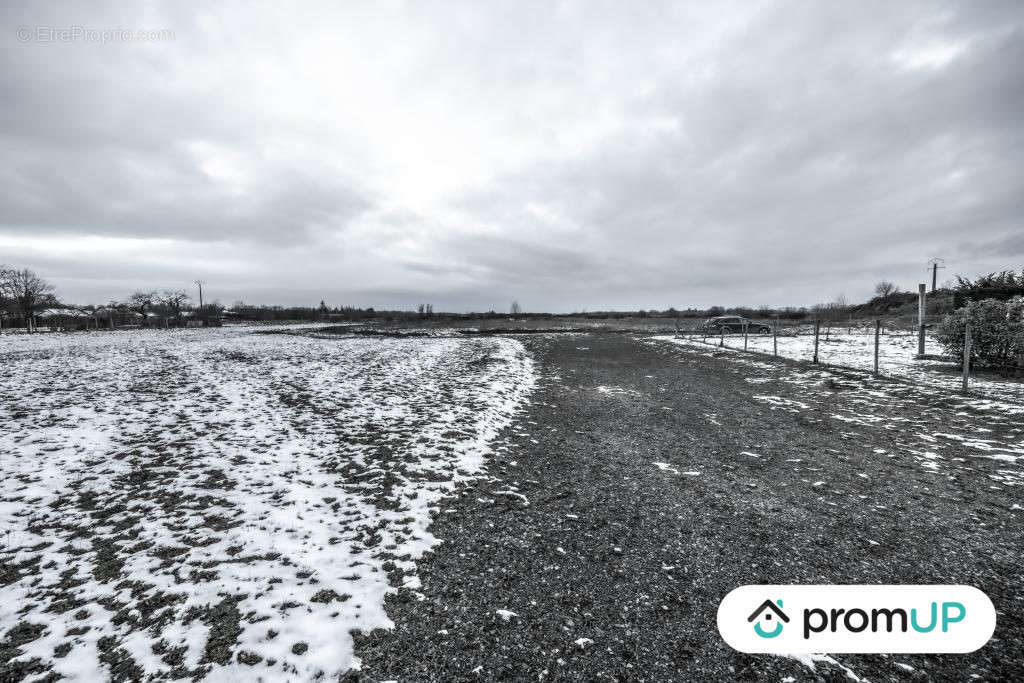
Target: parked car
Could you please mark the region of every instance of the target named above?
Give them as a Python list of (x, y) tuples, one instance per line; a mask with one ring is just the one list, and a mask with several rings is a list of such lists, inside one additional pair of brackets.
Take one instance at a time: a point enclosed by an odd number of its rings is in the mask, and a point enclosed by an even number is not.
[(773, 331), (770, 325), (755, 322), (745, 318), (737, 316), (722, 316), (713, 318), (704, 322), (702, 329), (708, 332), (729, 334), (734, 333), (743, 333), (745, 328), (749, 334), (769, 334)]

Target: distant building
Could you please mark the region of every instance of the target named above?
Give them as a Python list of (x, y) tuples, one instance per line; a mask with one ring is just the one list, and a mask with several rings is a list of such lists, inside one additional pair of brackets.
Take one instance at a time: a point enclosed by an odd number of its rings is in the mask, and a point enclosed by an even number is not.
[(51, 329), (84, 329), (88, 324), (90, 320), (90, 312), (75, 308), (65, 307), (63, 308), (49, 308), (39, 312), (36, 316), (37, 324), (42, 327), (47, 327)]
[(119, 307), (103, 306), (96, 309), (91, 315), (96, 322), (98, 327), (130, 327), (142, 325), (143, 317), (140, 313)]

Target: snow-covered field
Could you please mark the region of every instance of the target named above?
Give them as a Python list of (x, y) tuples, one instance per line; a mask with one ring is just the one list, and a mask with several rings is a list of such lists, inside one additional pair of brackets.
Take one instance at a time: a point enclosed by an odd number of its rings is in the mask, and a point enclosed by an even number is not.
[[(880, 335), (879, 354), (879, 372), (885, 376), (933, 386), (944, 391), (957, 392), (961, 389), (961, 373), (957, 364), (939, 360), (914, 360), (918, 347), (917, 335), (902, 332)], [(874, 360), (874, 328), (866, 332), (862, 330), (852, 332), (833, 330), (826, 341), (822, 330), (819, 340), (819, 362), (872, 372)], [(1004, 380), (987, 375), (980, 377), (972, 375), (969, 386), (972, 393), (980, 397), (1015, 404), (1024, 408), (1024, 383)], [(802, 329), (800, 334), (778, 337), (778, 354), (783, 357), (801, 360), (812, 360), (814, 353), (814, 333)], [(773, 354), (773, 339), (771, 335), (749, 335), (747, 342), (747, 350)], [(724, 344), (726, 348), (743, 350), (744, 344), (743, 335), (725, 335)], [(942, 349), (933, 337), (927, 336), (926, 354), (942, 354)], [(702, 337), (674, 339), (681, 344), (701, 344)], [(708, 337), (706, 342), (717, 346), (722, 339), (718, 337)]]
[(356, 667), (350, 631), (390, 626), (383, 597), (400, 586), (416, 590), (415, 560), (438, 541), (428, 531), (431, 515), (456, 481), (478, 474), (498, 433), (525, 404), (534, 383), (533, 365), (520, 343), (506, 338), (412, 339), (318, 338), (293, 334), (255, 334), (243, 328), (0, 336), (0, 459), (0, 640), (21, 649), (16, 660), (26, 678), (41, 677), (52, 671), (77, 680), (191, 677), (206, 673), (206, 680), (311, 679)]

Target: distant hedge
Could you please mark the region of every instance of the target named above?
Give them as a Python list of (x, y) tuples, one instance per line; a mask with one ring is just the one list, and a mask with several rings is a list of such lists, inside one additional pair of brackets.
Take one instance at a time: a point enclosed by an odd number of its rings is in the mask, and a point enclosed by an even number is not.
[(1012, 270), (1005, 270), (982, 275), (972, 280), (958, 275), (954, 291), (955, 306), (959, 308), (969, 301), (982, 301), (988, 299), (1007, 301), (1024, 295), (1024, 268), (1019, 274)]
[(989, 299), (969, 302), (944, 318), (937, 328), (936, 337), (947, 353), (962, 361), (963, 355), (965, 325), (970, 320), (971, 336), (971, 362), (992, 367), (1011, 367), (1024, 368), (1024, 295), (1007, 300)]
[(1002, 287), (976, 287), (968, 289), (959, 290), (954, 293), (954, 305), (960, 307), (972, 301), (982, 301), (990, 299), (1005, 301), (1024, 296), (1024, 286), (1004, 286)]

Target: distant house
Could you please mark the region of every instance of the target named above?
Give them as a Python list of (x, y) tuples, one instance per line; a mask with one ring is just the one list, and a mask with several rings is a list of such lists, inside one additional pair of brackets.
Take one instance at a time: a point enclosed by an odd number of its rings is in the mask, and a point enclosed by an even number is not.
[(92, 314), (93, 319), (97, 322), (97, 327), (116, 327), (137, 326), (141, 324), (143, 320), (143, 316), (137, 312), (118, 307), (103, 306), (96, 309)]
[(62, 330), (71, 329), (84, 329), (88, 324), (90, 317), (89, 313), (80, 309), (65, 307), (63, 308), (49, 308), (39, 312), (36, 316), (36, 321), (39, 326)]
[(37, 318), (41, 319), (74, 318), (79, 318), (88, 316), (88, 312), (79, 309), (66, 307), (64, 308), (49, 308), (42, 311), (37, 314)]

